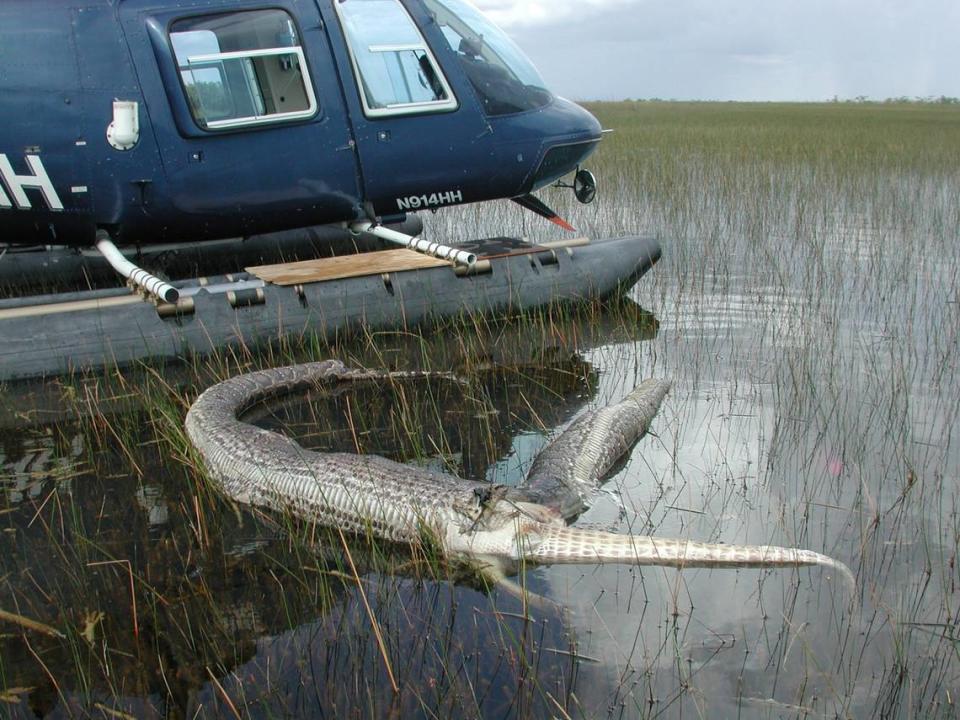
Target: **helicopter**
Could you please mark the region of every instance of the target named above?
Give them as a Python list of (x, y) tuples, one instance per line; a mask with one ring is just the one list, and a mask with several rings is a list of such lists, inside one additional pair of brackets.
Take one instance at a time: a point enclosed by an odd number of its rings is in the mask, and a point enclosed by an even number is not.
[[(414, 212), (508, 197), (562, 225), (566, 224), (531, 193), (576, 170), (602, 139), (601, 125), (587, 110), (550, 92), (532, 63), (507, 35), (465, 0), (6, 0), (0, 8), (0, 182), (0, 241), (8, 245), (93, 246), (99, 235), (121, 243), (195, 242), (331, 223), (389, 222)], [(592, 174), (581, 170), (576, 179), (578, 197), (591, 200), (597, 190)]]
[[(354, 325), (394, 327), (467, 312), (496, 312), (623, 292), (658, 261), (661, 247), (653, 236), (537, 242), (520, 237), (445, 243), (420, 238), (423, 212), (506, 198), (570, 231), (575, 229), (533, 193), (550, 185), (570, 188), (584, 204), (597, 197), (597, 180), (583, 165), (607, 132), (588, 110), (551, 92), (523, 50), (467, 0), (4, 0), (0, 5), (0, 338), (0, 382), (156, 357), (169, 358), (303, 331), (334, 334)], [(346, 236), (355, 255), (305, 267), (291, 261), (291, 235), (301, 230), (327, 238)], [(175, 256), (188, 258), (191, 275), (148, 264)], [(125, 289), (91, 283), (94, 271), (126, 279)], [(212, 271), (193, 263), (190, 253), (204, 249), (218, 263)], [(270, 246), (275, 258), (248, 262), (242, 251)], [(356, 237), (398, 250), (363, 252)], [(57, 284), (72, 272), (84, 290)], [(31, 294), (9, 292), (19, 281)]]

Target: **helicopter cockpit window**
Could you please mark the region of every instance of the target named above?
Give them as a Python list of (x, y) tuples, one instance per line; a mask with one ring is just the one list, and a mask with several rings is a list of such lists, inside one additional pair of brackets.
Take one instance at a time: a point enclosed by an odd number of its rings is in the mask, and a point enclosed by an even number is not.
[(436, 19), (444, 36), (459, 59), (488, 115), (503, 115), (535, 109), (548, 104), (553, 98), (535, 67), (515, 43), (499, 28), (474, 7), (463, 0), (424, 0), (424, 4)]
[(184, 89), (192, 115), (201, 128), (216, 130), (264, 124), (312, 117), (317, 112), (317, 103), (296, 28), (290, 15), (281, 10), (260, 10), (230, 13), (180, 20), (171, 25), (170, 36)]
[(341, 0), (335, 4), (346, 36), (366, 116), (374, 117), (457, 109), (457, 102), (433, 55), (410, 16), (399, 0)]

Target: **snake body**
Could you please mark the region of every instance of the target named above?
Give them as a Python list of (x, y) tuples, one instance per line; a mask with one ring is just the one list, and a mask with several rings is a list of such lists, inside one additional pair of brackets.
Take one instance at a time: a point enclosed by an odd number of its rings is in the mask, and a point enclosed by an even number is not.
[(493, 485), (401, 464), (380, 456), (317, 452), (305, 449), (289, 437), (242, 422), (242, 414), (257, 404), (291, 392), (324, 385), (367, 380), (389, 381), (426, 375), (348, 368), (336, 359), (256, 372), (229, 379), (207, 389), (188, 410), (185, 428), (213, 480), (226, 495), (238, 502), (290, 513), (308, 521), (397, 542), (412, 543), (430, 535), (447, 555), (489, 563), (503, 572), (515, 571), (522, 563), (620, 563), (636, 565), (734, 567), (819, 565), (835, 570), (849, 582), (854, 581), (845, 564), (807, 549), (698, 543), (685, 540), (584, 530), (568, 526), (566, 520), (577, 514), (610, 469), (647, 429), (670, 385), (660, 380), (645, 381), (621, 402), (583, 415), (551, 443), (534, 463), (526, 481), (519, 489)]

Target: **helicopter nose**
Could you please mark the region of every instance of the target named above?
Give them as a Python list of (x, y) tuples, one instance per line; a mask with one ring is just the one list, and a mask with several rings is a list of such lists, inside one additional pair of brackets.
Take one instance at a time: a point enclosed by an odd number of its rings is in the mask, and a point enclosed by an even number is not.
[(582, 124), (582, 131), (598, 138), (602, 135), (602, 126), (598, 119), (589, 111), (585, 108), (577, 104), (567, 100), (561, 99), (563, 103), (570, 106), (569, 111), (580, 119), (579, 120)]
[(530, 192), (552, 183), (578, 168), (584, 160), (593, 153), (602, 137), (602, 129), (598, 120), (586, 109), (568, 100), (558, 98), (551, 106), (543, 111), (541, 118), (545, 132), (543, 144), (544, 150), (540, 163), (532, 175), (529, 185)]

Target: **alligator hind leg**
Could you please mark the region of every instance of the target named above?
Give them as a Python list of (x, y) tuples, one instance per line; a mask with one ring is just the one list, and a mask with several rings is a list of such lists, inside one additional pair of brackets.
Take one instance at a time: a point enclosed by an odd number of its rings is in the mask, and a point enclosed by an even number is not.
[(533, 607), (539, 610), (554, 613), (567, 613), (567, 608), (538, 593), (532, 591), (524, 584), (512, 579), (509, 575), (522, 575), (526, 568), (512, 561), (506, 562), (499, 558), (484, 556), (476, 556), (467, 558), (460, 558), (457, 563), (459, 571), (455, 582), (465, 584), (486, 593), (495, 588), (519, 600), (525, 608)]

